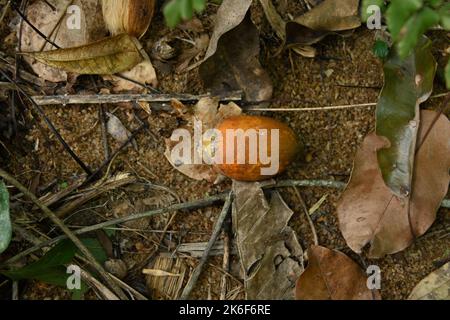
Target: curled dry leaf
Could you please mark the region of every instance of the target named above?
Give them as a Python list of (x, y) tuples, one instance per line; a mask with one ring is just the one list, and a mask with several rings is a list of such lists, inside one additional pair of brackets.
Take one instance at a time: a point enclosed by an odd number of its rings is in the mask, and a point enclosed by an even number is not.
[(357, 28), (362, 24), (359, 15), (359, 0), (325, 0), (308, 12), (298, 17), (293, 21), (286, 24), (286, 47), (302, 45), (310, 45), (315, 43), (332, 33), (350, 30)]
[[(183, 117), (188, 123), (185, 127), (176, 129), (179, 134), (178, 129), (183, 129), (189, 132), (189, 137), (194, 137), (194, 129), (203, 134), (206, 130), (214, 128), (214, 126), (225, 118), (240, 115), (242, 111), (235, 103), (231, 103), (218, 107), (219, 101), (214, 98), (202, 98), (194, 108), (194, 114), (184, 114), (185, 107), (179, 102), (174, 104), (179, 115)], [(178, 163), (172, 159), (172, 154), (181, 141), (185, 144), (184, 137), (182, 141), (173, 135), (170, 139), (166, 139), (166, 149), (165, 156), (174, 168), (192, 179), (200, 181), (205, 180), (211, 182), (217, 182), (221, 175), (210, 165), (206, 164), (190, 164)], [(197, 145), (198, 141), (190, 141), (191, 157), (192, 160), (201, 153), (205, 152), (203, 146)], [(201, 128), (195, 126), (201, 124)]]
[(267, 201), (261, 183), (250, 183), (233, 181), (233, 190), (235, 197), (232, 209), (232, 218), (234, 231), (236, 235), (236, 241), (243, 271), (246, 293), (248, 300), (267, 300), (294, 299), (295, 281), (303, 271), (303, 251), (298, 241), (296, 234), (288, 225), (293, 213), (283, 200), (278, 192), (273, 192), (270, 201)]
[(104, 39), (82, 46), (65, 49), (60, 49), (44, 52), (26, 53), (26, 54), (47, 65), (53, 67), (77, 74), (114, 74), (129, 70), (144, 60), (146, 55), (137, 39), (126, 34)]
[[(107, 32), (104, 26), (102, 15), (102, 10), (98, 0), (47, 0), (53, 6), (54, 10), (44, 1), (35, 1), (28, 7), (25, 13), (28, 19), (34, 26), (55, 43), (62, 48), (69, 48), (84, 45), (100, 39), (106, 36)], [(23, 23), (23, 28), (21, 37), (21, 50), (25, 52), (38, 52), (54, 49), (54, 47), (50, 44), (31, 28), (27, 23)], [(25, 59), (40, 78), (53, 82), (58, 82), (67, 81), (67, 72), (41, 63), (30, 57), (25, 57)], [(80, 22), (80, 28), (70, 28), (73, 21), (73, 14), (67, 13), (68, 9), (70, 5), (76, 5), (81, 9), (82, 13)], [(17, 34), (20, 32), (20, 26), (18, 26)]]
[(450, 262), (449, 262), (423, 279), (413, 290), (408, 299), (411, 300), (450, 300)]
[[(360, 253), (365, 245), (370, 243), (371, 247), (369, 253), (370, 258), (378, 258), (401, 251), (408, 247), (416, 237), (423, 235), (435, 221), (437, 211), (448, 190), (450, 161), (450, 122), (444, 115), (440, 115), (430, 132), (429, 130), (438, 114), (432, 111), (421, 111), (422, 119), (419, 134), (419, 142), (420, 148), (416, 155), (412, 187), (412, 192), (409, 197), (398, 197), (385, 185), (377, 160), (377, 151), (389, 144), (385, 139), (372, 134), (366, 138), (356, 156), (351, 180), (338, 205), (337, 210), (341, 231), (348, 245), (353, 251)], [(428, 131), (427, 139), (423, 140)]]
[(428, 99), (432, 92), (437, 65), (431, 51), (431, 42), (427, 37), (422, 37), (421, 41), (410, 56), (406, 59), (400, 58), (394, 49), (384, 66), (385, 83), (377, 107), (377, 119), (376, 132), (378, 136), (383, 136), (389, 140), (391, 146), (378, 150), (378, 160), (384, 180), (394, 193), (400, 196), (408, 196), (411, 191), (417, 137), (419, 129), (420, 115), (419, 106)]
[(344, 254), (340, 252), (319, 246), (313, 246), (307, 251), (308, 259), (308, 264), (306, 269), (297, 281), (296, 290), (296, 298), (299, 300), (380, 300), (381, 298), (378, 292), (368, 289), (366, 275), (360, 267), (352, 260)]

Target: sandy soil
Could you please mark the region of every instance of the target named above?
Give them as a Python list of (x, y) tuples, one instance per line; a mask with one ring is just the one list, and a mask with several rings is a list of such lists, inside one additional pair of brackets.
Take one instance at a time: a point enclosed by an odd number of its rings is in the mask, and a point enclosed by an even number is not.
[[(375, 33), (362, 28), (347, 38), (329, 37), (317, 46), (319, 54), (315, 59), (303, 58), (288, 52), (275, 56), (279, 44), (275, 39), (272, 31), (258, 10), (254, 9), (255, 20), (262, 32), (262, 47), (261, 60), (273, 80), (275, 90), (273, 107), (297, 108), (355, 104), (376, 102), (383, 81), (381, 64), (371, 53)], [(364, 136), (374, 129), (374, 108), (365, 107), (339, 111), (283, 112), (267, 114), (290, 124), (307, 148), (307, 161), (297, 161), (279, 179), (319, 179), (347, 181), (351, 171), (353, 157)], [(427, 234), (403, 252), (377, 261), (369, 261), (354, 254), (347, 248), (338, 228), (335, 206), (340, 193), (334, 190), (307, 188), (300, 190), (309, 208), (327, 193), (328, 198), (314, 217), (320, 244), (330, 248), (342, 250), (360, 264), (375, 264), (381, 266), (383, 279), (381, 292), (384, 299), (404, 299), (421, 279), (450, 258), (450, 235), (447, 230), (450, 223), (449, 210), (439, 210), (437, 221)], [(163, 156), (165, 148), (164, 141), (180, 123), (173, 115), (155, 111), (148, 119), (150, 129), (137, 136), (138, 149), (128, 148), (116, 158), (110, 172), (128, 172), (137, 174), (154, 184), (167, 187), (178, 195), (182, 201), (194, 200), (229, 189), (229, 181), (215, 187), (209, 183), (193, 181), (173, 169)], [(15, 174), (21, 182), (30, 187), (37, 181), (40, 187), (58, 181), (52, 191), (56, 191), (59, 185), (81, 175), (82, 171), (66, 154), (42, 122), (43, 131), (48, 135), (48, 141), (27, 113), (26, 124), (29, 128), (24, 139), (16, 141), (22, 150), (9, 157), (6, 169)], [(99, 167), (104, 158), (97, 107), (45, 107), (46, 113), (77, 154), (93, 168)], [(110, 217), (128, 214), (170, 204), (175, 199), (167, 193), (144, 188), (126, 187), (110, 193), (86, 205), (65, 221), (70, 225), (87, 225)], [(120, 236), (125, 260), (132, 269), (147, 259), (160, 235), (151, 230), (163, 230), (170, 218), (170, 214), (138, 223), (134, 228), (143, 229), (139, 232), (121, 232)], [(188, 213), (179, 213), (169, 228), (172, 233), (171, 243), (207, 241), (220, 208), (215, 207)], [(160, 91), (165, 92), (201, 92), (201, 84), (195, 70), (187, 74), (160, 76)], [(287, 189), (282, 191), (283, 196), (295, 213), (291, 223), (305, 249), (312, 244), (312, 234), (301, 208), (292, 191)], [(196, 298), (219, 298), (221, 273), (217, 268), (207, 267), (195, 293)], [(22, 295), (31, 299), (44, 298), (67, 297), (62, 291), (54, 295), (52, 290), (44, 290), (45, 286), (36, 283), (26, 287)], [(118, 106), (107, 106), (131, 131), (140, 126), (131, 109)], [(149, 45), (169, 32), (164, 26), (159, 15), (152, 25), (152, 31), (147, 40)], [(432, 35), (436, 57), (443, 64), (442, 52), (446, 45), (445, 34), (437, 32)], [(143, 286), (144, 280), (138, 269), (130, 275), (135, 286)], [(441, 101), (437, 99), (423, 103), (423, 108), (436, 109)], [(23, 243), (13, 245), (14, 253), (28, 245)], [(210, 264), (220, 267), (222, 258), (211, 259)], [(435, 93), (444, 92), (444, 87), (436, 81)], [(206, 13), (202, 18), (207, 28), (211, 23)], [(195, 260), (187, 259), (188, 266), (195, 267)], [(111, 149), (115, 149), (120, 145), (110, 140)], [(142, 119), (146, 116), (144, 112), (136, 112)]]

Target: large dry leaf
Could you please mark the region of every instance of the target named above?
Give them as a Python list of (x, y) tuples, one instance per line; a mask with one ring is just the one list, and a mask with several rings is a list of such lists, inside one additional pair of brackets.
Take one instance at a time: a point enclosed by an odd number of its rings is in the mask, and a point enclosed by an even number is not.
[[(55, 43), (62, 48), (69, 48), (84, 45), (100, 39), (107, 35), (107, 31), (104, 26), (101, 7), (99, 0), (47, 0), (56, 10), (52, 10), (44, 1), (35, 1), (27, 8), (26, 13), (28, 19), (34, 26)], [(55, 49), (52, 45), (48, 43), (26, 23), (23, 23), (23, 29), (21, 37), (21, 50), (25, 52), (37, 52)], [(25, 58), (39, 77), (52, 82), (58, 82), (67, 81), (67, 74), (65, 71), (48, 66), (37, 61), (31, 57)], [(81, 9), (81, 29), (69, 29), (67, 22), (74, 14), (67, 14), (67, 9), (71, 4), (76, 5)]]
[(205, 87), (215, 94), (222, 94), (234, 90), (242, 90), (247, 101), (257, 102), (270, 100), (273, 92), (273, 88), (271, 80), (268, 74), (262, 67), (259, 60), (260, 47), (259, 32), (251, 20), (250, 15), (247, 15), (245, 19), (236, 28), (222, 36), (218, 43), (216, 52), (200, 66), (200, 75), (204, 83)]
[(37, 60), (47, 65), (69, 72), (80, 74), (116, 74), (130, 69), (134, 67), (142, 61), (146, 55), (137, 39), (125, 34), (104, 39), (82, 46), (64, 49), (60, 49), (43, 52), (27, 53)]
[(423, 139), (438, 113), (431, 111), (421, 111), (422, 119), (419, 134), (419, 142), (422, 146), (416, 155), (412, 191), (409, 197), (397, 197), (384, 182), (377, 160), (377, 151), (389, 144), (385, 139), (372, 134), (366, 138), (356, 156), (351, 180), (338, 205), (337, 210), (342, 233), (348, 245), (353, 251), (360, 253), (367, 243), (372, 244), (368, 255), (372, 258), (378, 258), (401, 251), (408, 247), (416, 237), (423, 235), (435, 221), (437, 211), (448, 190), (450, 161), (450, 121), (442, 114), (434, 125), (427, 138), (422, 144)]
[(411, 300), (450, 300), (450, 262), (449, 262), (423, 279), (413, 290), (408, 299)]
[(389, 139), (390, 147), (378, 150), (378, 160), (384, 180), (394, 193), (400, 196), (408, 196), (411, 191), (415, 152), (420, 118), (419, 105), (428, 99), (432, 92), (437, 65), (431, 51), (431, 41), (423, 36), (414, 51), (407, 59), (401, 59), (394, 49), (384, 66), (385, 83), (377, 107), (377, 117), (376, 134)]
[(287, 225), (293, 213), (283, 200), (278, 192), (273, 192), (270, 201), (266, 200), (261, 183), (250, 183), (233, 181), (233, 188), (235, 199), (233, 206), (233, 226), (244, 276), (246, 293), (248, 300), (269, 300), (294, 299), (295, 281), (303, 271), (303, 251), (298, 241), (295, 232)]
[[(214, 98), (202, 98), (194, 108), (193, 114), (183, 115), (184, 120), (189, 123), (181, 129), (187, 129), (190, 133), (191, 137), (194, 137), (194, 131), (196, 123), (201, 123), (202, 128), (196, 128), (201, 132), (205, 132), (208, 130), (213, 128), (224, 119), (229, 117), (241, 115), (242, 111), (235, 103), (230, 103), (226, 105), (219, 105), (219, 101)], [(204, 164), (194, 164), (178, 163), (172, 159), (172, 151), (180, 142), (173, 138), (173, 135), (170, 139), (166, 139), (166, 146), (165, 157), (175, 169), (192, 179), (200, 181), (205, 180), (211, 182), (217, 182), (221, 175), (210, 165)], [(200, 154), (204, 150), (199, 146), (195, 145), (194, 141), (191, 141), (191, 156), (194, 160), (194, 153)], [(184, 109), (184, 105), (180, 108)]]
[(296, 298), (299, 300), (380, 300), (380, 294), (375, 290), (370, 290), (367, 285), (367, 279), (366, 275), (360, 267), (352, 260), (344, 254), (338, 251), (332, 250), (319, 246), (313, 246), (307, 251), (308, 259), (308, 264), (306, 269), (297, 281), (296, 292)]
[(293, 21), (286, 23), (286, 44), (288, 47), (300, 45), (310, 45), (319, 41), (331, 33), (351, 30), (357, 28), (362, 24), (359, 15), (359, 0), (325, 0), (306, 13), (298, 17)]

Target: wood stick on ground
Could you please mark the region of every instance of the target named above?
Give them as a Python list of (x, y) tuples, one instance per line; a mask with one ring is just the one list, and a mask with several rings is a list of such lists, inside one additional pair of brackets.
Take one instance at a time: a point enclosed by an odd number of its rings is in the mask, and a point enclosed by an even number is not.
[(1, 169), (0, 170), (0, 176), (6, 181), (14, 186), (36, 204), (47, 216), (53, 223), (61, 229), (65, 234), (78, 248), (81, 252), (90, 262), (95, 269), (103, 278), (111, 288), (121, 299), (128, 300), (127, 296), (123, 292), (116, 284), (107, 274), (101, 265), (97, 262), (95, 258), (92, 254), (80, 240), (50, 209), (41, 203), (37, 197), (33, 194), (24, 186), (8, 173)]
[[(113, 104), (131, 102), (142, 102), (165, 103), (169, 103), (174, 99), (184, 102), (197, 101), (203, 98), (212, 96), (209, 94), (202, 95), (180, 94), (107, 94), (103, 95), (68, 95), (46, 96), (36, 96), (32, 97), (33, 101), (40, 106), (61, 105), (65, 106), (67, 105), (106, 104)], [(232, 92), (229, 94), (218, 97), (222, 101), (242, 101), (242, 92)]]
[[(194, 210), (211, 206), (218, 202), (224, 201), (227, 197), (228, 193), (222, 193), (207, 198), (190, 202), (178, 204), (146, 212), (108, 221), (76, 230), (73, 231), (73, 234), (78, 235), (84, 234), (101, 229), (107, 228), (127, 222), (155, 216), (178, 210)], [(297, 181), (293, 180), (288, 180), (264, 186), (265, 189), (300, 187), (312, 187), (329, 188), (341, 190), (347, 187), (345, 183), (335, 181), (317, 180), (301, 180)], [(6, 265), (11, 264), (32, 253), (42, 248), (51, 246), (68, 237), (66, 235), (62, 235), (25, 250), (3, 263), (2, 265)], [(450, 199), (447, 199), (442, 202), (441, 207), (444, 208), (450, 208)]]
[(232, 191), (228, 195), (223, 208), (214, 227), (213, 233), (206, 249), (199, 263), (195, 269), (192, 275), (183, 291), (181, 295), (180, 300), (187, 300), (190, 296), (200, 276), (209, 257), (209, 254), (220, 234), (224, 223), (229, 213), (231, 206), (233, 198)]
[(311, 217), (309, 213), (309, 211), (303, 198), (299, 190), (298, 191), (298, 187), (295, 187), (293, 188), (297, 197), (306, 216), (308, 222), (310, 226), (313, 236), (314, 245), (317, 246), (319, 245), (318, 235)]
[[(223, 230), (224, 238), (224, 245), (223, 264), (222, 266), (225, 271), (229, 273), (230, 271), (230, 260), (232, 247), (231, 236), (232, 238), (231, 223), (231, 222), (229, 218), (224, 224), (224, 232)], [(222, 301), (226, 300), (227, 292), (227, 275), (223, 274), (221, 279), (221, 283), (220, 300)]]

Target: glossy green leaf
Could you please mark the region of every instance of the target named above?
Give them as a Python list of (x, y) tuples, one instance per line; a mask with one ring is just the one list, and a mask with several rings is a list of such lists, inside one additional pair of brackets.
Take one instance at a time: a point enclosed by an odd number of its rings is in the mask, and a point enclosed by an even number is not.
[(411, 194), (411, 187), (417, 136), (420, 122), (419, 105), (428, 99), (431, 94), (437, 66), (436, 62), (431, 52), (431, 42), (427, 37), (422, 37), (413, 53), (405, 59), (400, 58), (396, 50), (392, 51), (384, 67), (385, 84), (381, 93), (377, 107), (377, 120), (376, 127), (377, 135), (385, 137), (390, 141), (390, 148), (378, 150), (378, 161), (385, 182), (396, 195), (405, 196)]
[(0, 181), (0, 254), (5, 251), (8, 247), (11, 240), (12, 232), (12, 227), (10, 218), (9, 203), (9, 194), (7, 189), (3, 181)]
[(390, 50), (388, 43), (385, 43), (387, 42), (381, 40), (377, 40), (374, 45), (373, 50), (374, 55), (381, 59), (385, 59), (389, 54)]
[(417, 44), (422, 35), (430, 28), (438, 24), (440, 19), (439, 14), (435, 11), (428, 7), (424, 8), (410, 18), (408, 20), (404, 26), (401, 34), (398, 41), (397, 46), (398, 51), (401, 58), (406, 58)]
[(423, 0), (392, 0), (386, 13), (386, 17), (388, 26), (392, 36), (394, 40), (397, 40), (400, 34), (403, 27), (409, 18), (423, 6)]
[(194, 12), (202, 12), (206, 7), (206, 0), (172, 0), (167, 3), (163, 10), (167, 25), (172, 28), (176, 27), (182, 20), (190, 20), (193, 16)]

